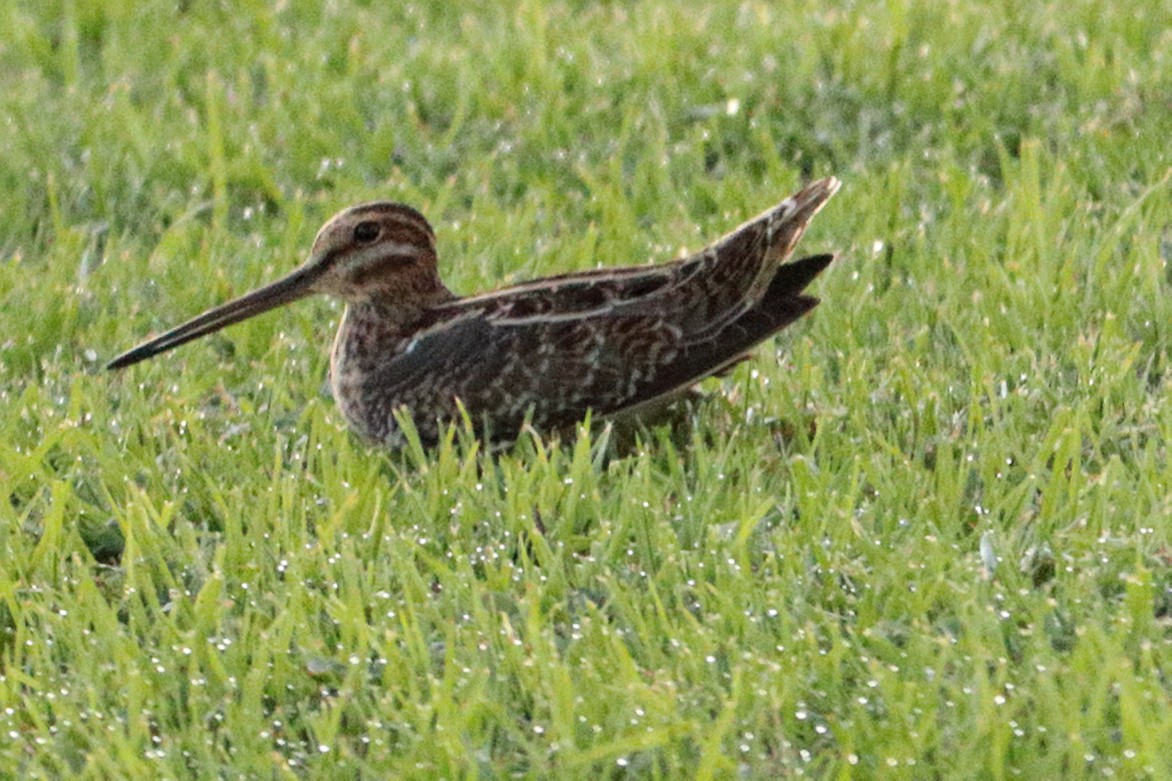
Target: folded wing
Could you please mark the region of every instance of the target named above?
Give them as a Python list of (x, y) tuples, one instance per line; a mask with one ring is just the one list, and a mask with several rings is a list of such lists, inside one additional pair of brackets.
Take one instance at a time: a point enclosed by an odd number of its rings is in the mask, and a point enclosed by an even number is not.
[[(546, 319), (521, 323), (496, 323), (482, 314), (472, 314), (428, 331), (416, 338), (402, 355), (368, 380), (373, 386), (393, 387), (396, 402), (411, 409), (435, 409), (438, 395), (460, 400), (481, 432), (487, 427), (498, 442), (519, 429), (528, 414), (539, 429), (555, 429), (576, 424), (591, 408), (596, 414), (609, 415), (669, 397), (728, 365), (817, 305), (818, 299), (800, 292), (833, 258), (821, 254), (781, 266), (758, 303), (720, 328), (688, 333), (662, 315), (615, 313), (599, 318)], [(428, 441), (439, 434), (435, 421), (416, 419), (416, 427)]]
[[(439, 397), (459, 399), (479, 427), (487, 426), (497, 441), (519, 429), (528, 415), (538, 428), (553, 429), (577, 423), (591, 408), (597, 414), (612, 414), (668, 397), (733, 362), (815, 306), (818, 300), (801, 292), (833, 259), (823, 254), (784, 264), (809, 221), (838, 187), (836, 179), (818, 181), (693, 256), (659, 266), (566, 275), (446, 304), (430, 312), (434, 324), (421, 331), (396, 358), (383, 364), (365, 380), (384, 397), (413, 410), (436, 410)], [(425, 440), (437, 435), (435, 421), (415, 419)]]

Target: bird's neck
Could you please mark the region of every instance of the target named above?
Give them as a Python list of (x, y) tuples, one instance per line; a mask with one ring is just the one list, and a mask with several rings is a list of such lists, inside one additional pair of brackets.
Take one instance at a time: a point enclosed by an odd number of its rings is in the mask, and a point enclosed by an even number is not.
[(410, 303), (392, 302), (377, 298), (347, 303), (332, 349), (330, 367), (330, 383), (333, 394), (343, 415), (353, 427), (372, 439), (382, 439), (384, 431), (366, 430), (373, 417), (366, 408), (378, 394), (379, 377), (396, 356), (404, 351), (419, 331), (429, 309), (457, 298), (442, 285), (433, 294), (414, 299)]
[(435, 286), (422, 290), (412, 290), (409, 295), (404, 295), (398, 290), (379, 291), (360, 299), (347, 301), (344, 322), (371, 328), (379, 327), (384, 330), (407, 329), (413, 328), (420, 320), (426, 311), (436, 306), (455, 300), (456, 296), (438, 281)]
[(389, 296), (376, 296), (347, 302), (333, 348), (331, 368), (334, 373), (344, 373), (356, 361), (363, 364), (362, 369), (370, 369), (364, 365), (371, 362), (388, 361), (398, 349), (416, 334), (429, 309), (457, 298), (441, 284), (423, 295), (415, 295), (406, 300), (394, 300)]

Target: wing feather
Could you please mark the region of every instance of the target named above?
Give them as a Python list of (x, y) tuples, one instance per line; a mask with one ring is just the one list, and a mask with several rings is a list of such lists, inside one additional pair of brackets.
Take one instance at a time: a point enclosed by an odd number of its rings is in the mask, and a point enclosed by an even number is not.
[[(475, 312), (418, 335), (402, 354), (369, 379), (408, 409), (433, 409), (439, 418), (451, 418), (458, 398), (482, 432), (489, 426), (496, 441), (507, 441), (529, 417), (538, 428), (553, 430), (577, 423), (591, 409), (603, 416), (668, 396), (727, 365), (816, 305), (818, 300), (800, 292), (831, 260), (827, 254), (787, 264), (778, 270), (758, 305), (720, 329), (688, 334), (660, 315), (632, 314), (617, 310), (590, 319), (513, 321)], [(416, 419), (415, 425), (427, 440), (438, 436), (437, 421)], [(441, 395), (452, 401), (448, 409), (436, 403)]]
[(499, 443), (514, 435), (529, 416), (536, 427), (549, 430), (575, 424), (591, 409), (605, 416), (667, 396), (726, 366), (816, 305), (817, 300), (800, 292), (830, 261), (830, 256), (817, 256), (785, 264), (810, 219), (839, 187), (833, 178), (815, 182), (696, 254), (663, 265), (567, 274), (440, 305), (430, 310), (403, 351), (363, 376), (365, 404), (388, 405), (368, 412), (394, 430), (391, 404), (414, 411), (417, 430), (427, 442), (438, 438), (439, 421), (454, 418), (458, 400), (471, 415), (481, 432)]

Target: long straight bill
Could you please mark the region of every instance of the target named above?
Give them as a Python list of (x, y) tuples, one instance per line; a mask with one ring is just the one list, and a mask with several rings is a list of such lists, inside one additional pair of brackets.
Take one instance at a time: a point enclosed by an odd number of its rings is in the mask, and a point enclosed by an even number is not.
[(179, 326), (116, 357), (105, 366), (111, 371), (128, 366), (230, 325), (307, 296), (312, 292), (312, 284), (320, 272), (315, 268), (302, 267), (284, 278), (210, 310)]

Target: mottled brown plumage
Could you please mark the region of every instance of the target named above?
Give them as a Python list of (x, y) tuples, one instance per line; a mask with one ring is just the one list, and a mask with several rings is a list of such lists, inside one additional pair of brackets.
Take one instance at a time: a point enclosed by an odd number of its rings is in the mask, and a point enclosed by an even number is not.
[(661, 265), (596, 270), (550, 277), (474, 297), (458, 298), (444, 286), (438, 275), (434, 233), (424, 217), (411, 207), (384, 201), (360, 205), (337, 214), (319, 232), (307, 262), (287, 277), (208, 312), (115, 358), (107, 367), (120, 368), (269, 309), (318, 292), (341, 297), (347, 305), (330, 357), (332, 390), (345, 419), (362, 436), (394, 448), (403, 441), (394, 412), (406, 407), (424, 443), (435, 443), (444, 424), (458, 417), (461, 403), (483, 437), (496, 444), (511, 442), (527, 419), (539, 430), (558, 430), (580, 421), (589, 409), (606, 416), (630, 413), (661, 403), (730, 364), (818, 304), (802, 290), (833, 258), (821, 254), (785, 264), (811, 218), (840, 186), (837, 180), (828, 178), (813, 183), (698, 253)]

